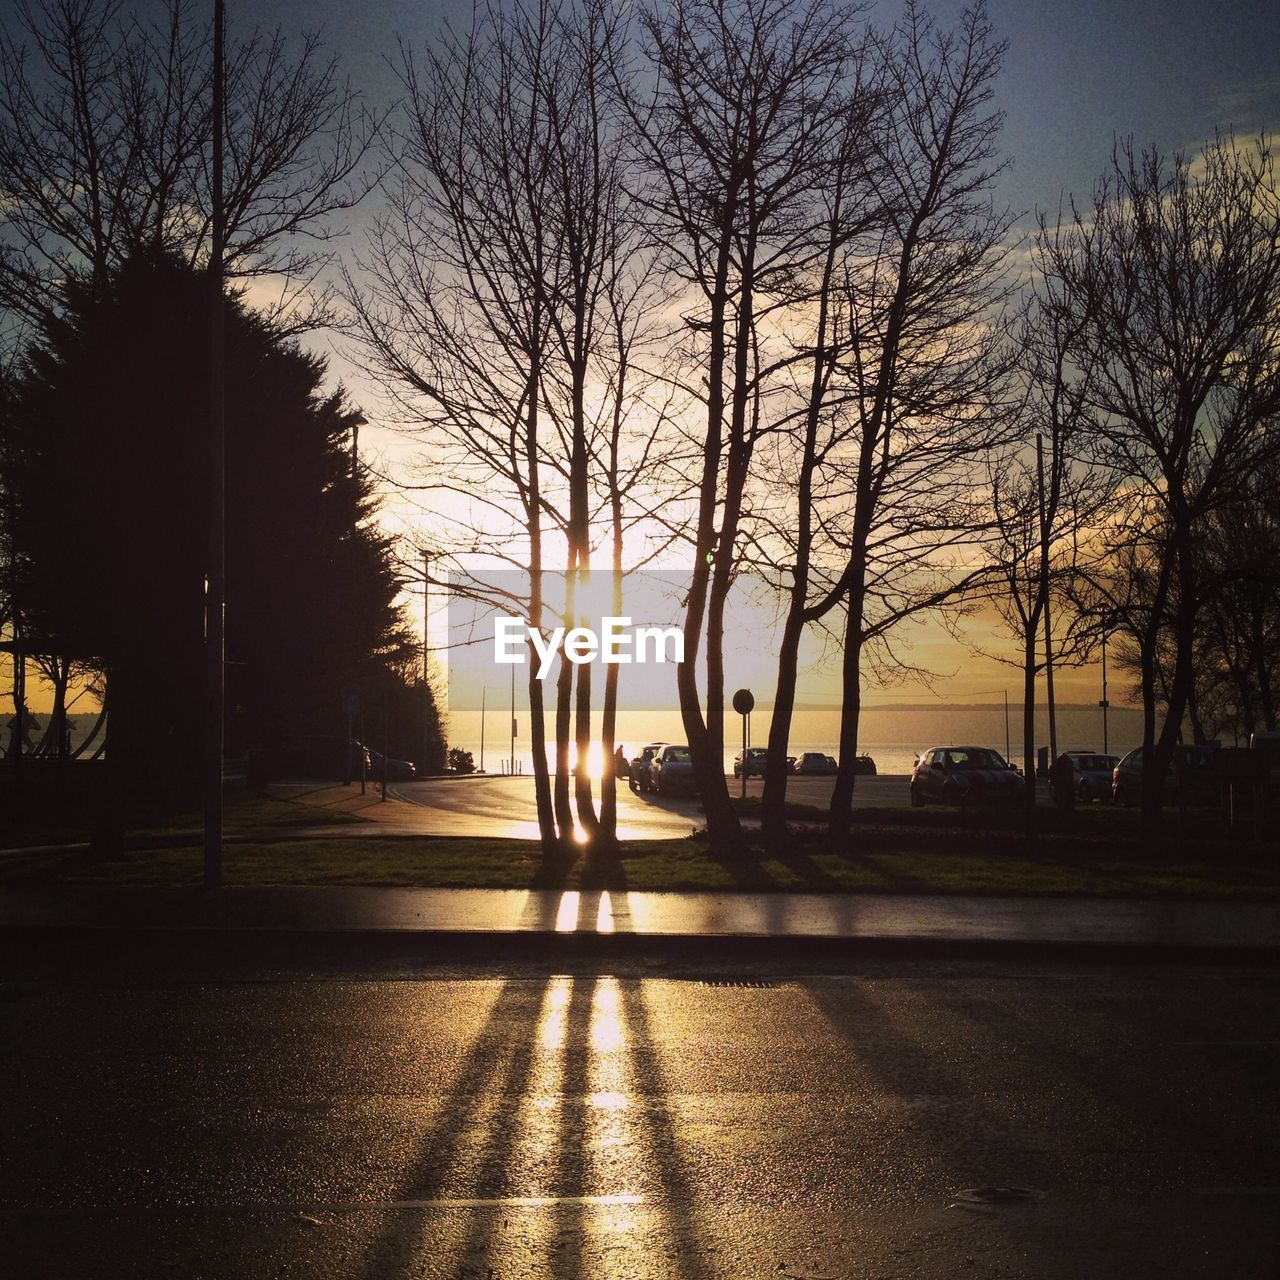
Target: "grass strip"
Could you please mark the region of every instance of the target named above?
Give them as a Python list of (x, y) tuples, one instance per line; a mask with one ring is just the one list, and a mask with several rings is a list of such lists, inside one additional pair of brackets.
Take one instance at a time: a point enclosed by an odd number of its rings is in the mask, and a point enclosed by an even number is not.
[[(476, 838), (388, 838), (386, 837), (291, 839), (227, 844), (223, 872), (230, 885), (355, 885), (439, 888), (607, 888), (624, 891), (852, 892), (1026, 896), (1139, 897), (1236, 901), (1280, 901), (1280, 866), (1272, 856), (1217, 858), (1176, 852), (1163, 859), (1094, 851), (981, 851), (903, 846), (842, 853), (798, 841), (784, 856), (757, 850), (735, 858), (714, 857), (701, 839), (624, 842), (618, 858), (602, 863), (579, 858), (566, 866), (546, 867), (535, 842)], [(118, 860), (96, 861), (84, 854), (11, 855), (0, 861), (0, 886), (97, 885), (195, 885), (201, 882), (201, 849), (194, 843), (171, 848), (132, 851)]]

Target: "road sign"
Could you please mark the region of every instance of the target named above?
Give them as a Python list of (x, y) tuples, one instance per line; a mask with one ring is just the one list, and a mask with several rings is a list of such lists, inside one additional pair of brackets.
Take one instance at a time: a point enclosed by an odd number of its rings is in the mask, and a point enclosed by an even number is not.
[(754, 708), (755, 702), (751, 690), (743, 688), (736, 691), (733, 696), (732, 701), (733, 710), (740, 715), (744, 716), (750, 714)]

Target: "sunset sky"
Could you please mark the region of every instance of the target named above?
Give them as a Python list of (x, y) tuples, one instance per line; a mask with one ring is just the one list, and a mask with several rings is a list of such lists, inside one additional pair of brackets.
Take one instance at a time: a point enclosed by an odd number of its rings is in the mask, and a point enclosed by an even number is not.
[[(1029, 228), (1036, 208), (1055, 214), (1061, 200), (1072, 192), (1086, 199), (1116, 140), (1132, 134), (1138, 145), (1195, 149), (1221, 127), (1248, 134), (1280, 123), (1280, 74), (1274, 61), (1280, 5), (1258, 1), (1211, 7), (1182, 0), (1077, 0), (1070, 4), (1025, 0), (990, 0), (989, 13), (997, 32), (1010, 43), (996, 103), (1006, 114), (1002, 152), (1014, 162), (1002, 178), (997, 197), (1025, 216), (1019, 226)], [(228, 20), (233, 30), (280, 24), (288, 31), (319, 28), (352, 82), (374, 106), (390, 103), (397, 86), (385, 60), (395, 52), (397, 37), (419, 49), (446, 17), (461, 29), (469, 22), (470, 4), (404, 0), (308, 0), (228, 0)], [(959, 644), (936, 624), (903, 628), (911, 661), (938, 673), (932, 692), (915, 683), (867, 691), (868, 702), (947, 700), (997, 701), (997, 690), (1018, 688), (1018, 672)], [(347, 362), (337, 337), (319, 334), (314, 340), (372, 421), (359, 437), (366, 460), (398, 475), (406, 457), (402, 441), (378, 424), (378, 395)], [(1058, 676), (1058, 696), (1061, 701), (1091, 702), (1098, 697), (1099, 672), (1092, 667)], [(966, 623), (966, 634), (976, 649), (999, 652), (1006, 644), (996, 618), (982, 614)], [(412, 499), (388, 496), (392, 523), (408, 526), (427, 518)], [(815, 642), (807, 693), (821, 701), (824, 679)], [(957, 0), (942, 0), (931, 7), (943, 24), (952, 25), (961, 10)], [(898, 5), (873, 4), (869, 15), (882, 25), (893, 21)], [(361, 246), (359, 211), (341, 248), (346, 255)], [(140, 0), (136, 7), (144, 16), (153, 0)], [(1122, 684), (1114, 684), (1113, 698), (1124, 697)]]

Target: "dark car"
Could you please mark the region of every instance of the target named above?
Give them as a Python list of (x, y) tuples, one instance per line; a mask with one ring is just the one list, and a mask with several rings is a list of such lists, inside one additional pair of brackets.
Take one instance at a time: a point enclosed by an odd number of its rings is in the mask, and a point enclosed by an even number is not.
[(757, 776), (764, 777), (767, 766), (767, 748), (748, 748), (744, 756), (744, 752), (739, 752), (735, 757), (733, 765), (733, 774), (735, 778)]
[[(386, 776), (388, 781), (412, 781), (416, 776), (416, 765), (410, 761), (386, 757)], [(379, 781), (383, 776), (383, 755), (375, 751), (370, 751), (370, 771), (368, 777)]]
[(854, 771), (856, 775), (865, 776), (877, 776), (877, 768), (874, 759), (868, 755), (857, 755), (854, 761)]
[[(1174, 747), (1173, 758), (1163, 780), (1163, 803), (1170, 804), (1212, 806), (1219, 803), (1221, 786), (1216, 747), (1178, 744)], [(1117, 805), (1131, 807), (1141, 804), (1143, 748), (1136, 748), (1121, 759), (1115, 767), (1112, 777), (1112, 798)]]
[(1110, 800), (1113, 772), (1119, 761), (1118, 757), (1083, 751), (1071, 751), (1064, 753), (1072, 768), (1072, 783), (1076, 798), (1082, 802)]
[(650, 767), (654, 758), (666, 744), (662, 743), (652, 743), (645, 746), (637, 757), (631, 759), (628, 777), (630, 787), (633, 792), (652, 790)]
[(369, 750), (355, 739), (344, 740), (340, 735), (308, 735), (286, 744), (253, 750), (248, 753), (247, 763), (250, 782), (256, 785), (282, 779), (339, 781), (360, 778), (362, 763), (368, 777), (373, 777)]
[(838, 773), (838, 766), (836, 760), (832, 757), (818, 752), (806, 752), (801, 755), (798, 762), (796, 772), (801, 775), (810, 776), (830, 776)]
[(691, 755), (688, 747), (681, 745), (669, 745), (662, 748), (650, 765), (651, 789), (661, 795), (687, 794), (696, 789)]
[(912, 807), (921, 807), (927, 803), (954, 805), (1011, 805), (1019, 803), (1025, 795), (1024, 782), (996, 750), (984, 747), (955, 746), (927, 750), (919, 758), (909, 783)]

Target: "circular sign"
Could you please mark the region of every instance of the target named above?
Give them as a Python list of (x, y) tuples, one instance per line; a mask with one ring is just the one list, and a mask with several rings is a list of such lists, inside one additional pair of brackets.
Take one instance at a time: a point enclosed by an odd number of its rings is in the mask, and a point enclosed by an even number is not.
[(755, 704), (754, 696), (750, 690), (744, 688), (736, 691), (732, 699), (732, 706), (735, 712), (741, 715), (751, 714)]

